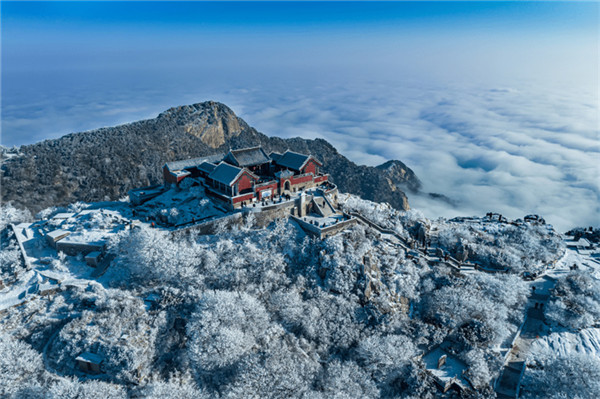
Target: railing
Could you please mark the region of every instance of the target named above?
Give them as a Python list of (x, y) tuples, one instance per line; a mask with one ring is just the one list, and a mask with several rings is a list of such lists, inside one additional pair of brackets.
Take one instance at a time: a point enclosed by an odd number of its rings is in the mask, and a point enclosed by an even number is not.
[(510, 269), (506, 268), (498, 269), (487, 268), (478, 264), (475, 263), (470, 265), (476, 269), (487, 273), (503, 273), (508, 271)]
[(22, 242), (19, 234), (21, 234), (17, 231), (17, 227), (12, 223), (10, 223), (10, 226), (13, 231), (16, 240), (20, 249), (20, 252), (26, 269), (29, 270), (33, 267), (32, 266), (30, 262)]
[[(368, 219), (362, 215), (356, 212), (348, 212), (348, 215), (355, 217), (362, 221), (366, 224), (384, 234), (394, 235), (400, 241), (400, 245), (406, 250), (410, 250), (409, 245), (406, 241), (404, 237), (400, 236), (397, 232), (384, 228)], [(417, 252), (420, 252), (424, 256), (426, 255), (417, 249)]]
[(328, 184), (332, 186), (331, 188), (326, 188), (324, 189), (327, 194), (334, 192), (332, 191), (337, 191), (337, 186), (333, 183), (329, 181), (328, 180)]
[(335, 212), (335, 208), (331, 202), (329, 200), (326, 195), (323, 195), (324, 201), (328, 204), (331, 209), (331, 210)]
[(320, 227), (307, 222), (296, 216), (290, 215), (289, 217), (293, 220), (297, 222), (300, 226), (303, 229), (307, 232), (316, 236), (322, 238), (332, 232), (336, 232), (352, 225), (356, 224), (357, 220), (356, 218), (352, 218), (341, 221), (338, 222), (325, 227)]
[(328, 181), (329, 175), (330, 174), (324, 174), (326, 175), (321, 175), (314, 177), (314, 182), (316, 183), (320, 183), (326, 181)]

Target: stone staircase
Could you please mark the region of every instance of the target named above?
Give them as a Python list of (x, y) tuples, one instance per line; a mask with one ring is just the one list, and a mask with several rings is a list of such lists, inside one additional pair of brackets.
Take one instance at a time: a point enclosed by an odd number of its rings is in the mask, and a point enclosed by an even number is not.
[(477, 271), (474, 266), (474, 265), (465, 264), (461, 264), (460, 267), (460, 272), (464, 274), (472, 274), (477, 272)]
[(323, 217), (328, 217), (336, 213), (336, 211), (329, 201), (327, 201), (325, 197), (319, 197), (315, 196), (313, 199), (313, 204), (315, 207), (316, 212), (322, 216)]
[(431, 265), (438, 263), (444, 263), (462, 274), (473, 274), (480, 271), (490, 273), (498, 272), (498, 270), (491, 270), (469, 263), (465, 263), (458, 260), (451, 256), (440, 258), (436, 247), (429, 247), (424, 250), (420, 248), (411, 248), (409, 244), (405, 239), (395, 232), (385, 228), (370, 220), (357, 212), (349, 212), (348, 215), (355, 217), (362, 223), (371, 227), (377, 230), (383, 235), (387, 236), (390, 241), (394, 241), (406, 251), (413, 251), (423, 257)]
[(513, 399), (518, 397), (520, 385), (519, 384), (525, 369), (525, 361), (511, 361), (506, 364), (496, 387), (497, 398), (507, 399), (509, 398)]

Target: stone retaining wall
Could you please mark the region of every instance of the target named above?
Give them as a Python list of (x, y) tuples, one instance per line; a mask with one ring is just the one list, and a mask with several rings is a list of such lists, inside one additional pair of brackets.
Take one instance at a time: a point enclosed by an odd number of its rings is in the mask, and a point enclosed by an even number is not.
[(330, 226), (322, 228), (309, 223), (295, 216), (290, 215), (291, 218), (299, 224), (301, 228), (309, 234), (322, 239), (323, 238), (334, 235), (341, 231), (354, 225), (357, 223), (357, 219), (353, 218), (339, 222)]

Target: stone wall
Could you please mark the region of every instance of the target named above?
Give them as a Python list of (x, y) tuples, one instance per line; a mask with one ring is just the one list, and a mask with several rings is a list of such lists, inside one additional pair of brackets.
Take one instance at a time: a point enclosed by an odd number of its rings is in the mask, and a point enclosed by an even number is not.
[(228, 228), (234, 225), (241, 223), (243, 215), (238, 212), (220, 218), (214, 219), (208, 221), (187, 226), (183, 228), (173, 231), (173, 235), (180, 234), (184, 234), (192, 232), (195, 232), (199, 234), (213, 234), (217, 232), (218, 228), (222, 226)]
[(309, 223), (295, 216), (290, 215), (291, 218), (299, 224), (301, 228), (309, 234), (322, 239), (336, 234), (343, 230), (352, 226), (356, 224), (357, 220), (354, 218), (349, 219), (324, 228), (319, 227)]
[(263, 207), (260, 212), (251, 212), (255, 219), (255, 224), (259, 227), (264, 227), (271, 223), (274, 220), (279, 218), (288, 217), (296, 206), (295, 201), (290, 201), (279, 204), (275, 204), (270, 206)]

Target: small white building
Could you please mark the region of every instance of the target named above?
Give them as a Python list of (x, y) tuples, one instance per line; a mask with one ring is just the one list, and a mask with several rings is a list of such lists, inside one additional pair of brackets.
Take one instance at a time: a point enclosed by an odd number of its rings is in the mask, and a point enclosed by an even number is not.
[(52, 217), (52, 219), (57, 220), (65, 220), (75, 216), (75, 213), (58, 213)]
[(45, 237), (48, 243), (51, 247), (56, 248), (56, 243), (61, 240), (70, 235), (71, 233), (68, 231), (60, 229), (59, 229), (46, 233)]
[(140, 205), (149, 200), (156, 197), (166, 191), (163, 185), (154, 185), (150, 186), (132, 190), (128, 191), (129, 198), (132, 205)]
[(585, 238), (580, 238), (576, 240), (570, 236), (570, 240), (569, 237), (565, 241), (567, 248), (574, 250), (582, 250), (591, 249), (593, 248), (590, 242)]
[(84, 352), (76, 358), (77, 363), (80, 370), (89, 373), (95, 374), (100, 373), (100, 366), (103, 360), (102, 356), (89, 352)]
[(103, 253), (99, 251), (94, 251), (89, 253), (85, 256), (85, 260), (88, 265), (93, 267), (97, 267), (99, 264)]
[(444, 393), (453, 388), (462, 391), (470, 389), (470, 384), (464, 375), (468, 368), (466, 364), (440, 347), (437, 347), (422, 357), (426, 369), (429, 374), (433, 376), (435, 381)]

